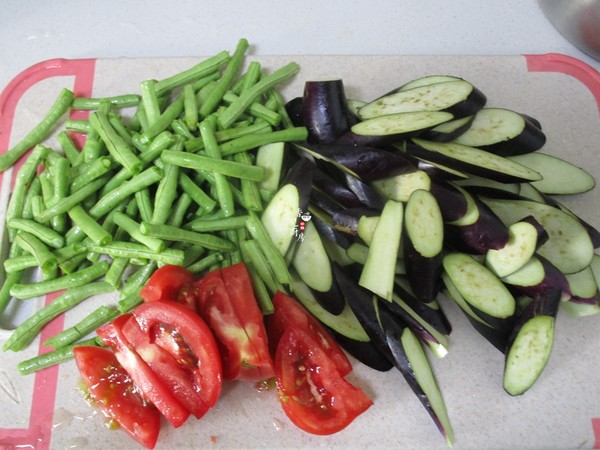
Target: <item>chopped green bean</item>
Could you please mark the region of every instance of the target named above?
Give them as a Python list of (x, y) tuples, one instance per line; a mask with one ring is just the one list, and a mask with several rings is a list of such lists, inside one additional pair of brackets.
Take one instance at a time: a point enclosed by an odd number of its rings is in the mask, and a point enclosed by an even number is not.
[(157, 182), (163, 177), (163, 171), (156, 167), (152, 167), (136, 175), (126, 182), (103, 195), (93, 207), (89, 211), (90, 216), (97, 218), (106, 214), (117, 205), (136, 192), (149, 186)]
[(200, 106), (200, 116), (204, 118), (213, 113), (218, 104), (221, 102), (223, 96), (228, 89), (234, 78), (242, 66), (246, 52), (249, 46), (247, 39), (242, 38), (238, 42), (233, 55), (230, 60), (229, 60), (221, 78), (217, 82), (216, 86)]
[(82, 110), (94, 110), (99, 108), (102, 103), (110, 103), (111, 108), (124, 108), (136, 106), (140, 103), (140, 96), (136, 94), (125, 94), (116, 96), (100, 98), (94, 98), (78, 97), (74, 98), (72, 105), (73, 109)]
[(67, 89), (63, 89), (46, 115), (25, 137), (14, 146), (0, 156), (0, 172), (4, 171), (10, 167), (23, 155), (31, 148), (42, 142), (61, 118), (68, 110), (71, 105), (74, 95), (72, 91)]
[(17, 271), (13, 272), (7, 273), (5, 278), (0, 289), (0, 317), (2, 317), (11, 300), (12, 300), (12, 296), (10, 293), (12, 286), (21, 282), (23, 275), (23, 271)]
[(148, 79), (150, 80), (145, 80), (140, 83), (140, 87), (142, 103), (148, 122), (148, 126), (151, 127), (156, 123), (161, 114), (158, 97), (155, 90), (156, 80)]
[(63, 247), (65, 243), (63, 236), (54, 230), (39, 223), (33, 220), (28, 219), (12, 218), (7, 223), (8, 227), (14, 230), (21, 230), (29, 233), (35, 236), (47, 245), (57, 249)]
[[(7, 350), (18, 351), (26, 347), (39, 333), (42, 327), (60, 314), (73, 308), (84, 300), (96, 295), (113, 292), (114, 290), (109, 284), (102, 281), (76, 286), (70, 286), (67, 290), (41, 309), (21, 323), (13, 332), (4, 344), (3, 350)], [(13, 289), (18, 286), (20, 285), (14, 285)]]
[(224, 112), (218, 119), (222, 128), (227, 128), (233, 124), (259, 96), (266, 92), (277, 84), (288, 79), (297, 73), (299, 69), (299, 64), (292, 62), (278, 69), (272, 73), (263, 77), (262, 79), (240, 95), (237, 100), (230, 104)]
[(90, 115), (90, 123), (105, 144), (107, 149), (115, 161), (116, 161), (128, 170), (134, 175), (139, 173), (142, 170), (143, 164), (133, 151), (131, 147), (113, 128), (109, 120), (108, 115), (99, 110)]
[(184, 260), (184, 254), (183, 250), (167, 248), (160, 252), (156, 252), (141, 244), (133, 242), (113, 241), (105, 246), (100, 246), (93, 244), (88, 244), (88, 250), (107, 255), (113, 258), (122, 257), (134, 259), (138, 259), (151, 260), (165, 264), (182, 265)]
[(127, 258), (118, 257), (113, 260), (103, 280), (118, 290), (121, 285), (123, 275), (129, 265), (129, 259)]
[(72, 344), (118, 316), (120, 312), (116, 307), (101, 305), (99, 307), (76, 324), (49, 338), (44, 343), (44, 345), (56, 349), (63, 348)]
[(107, 231), (79, 205), (68, 210), (68, 214), (74, 224), (82, 229), (83, 232), (95, 243), (99, 245), (104, 245), (108, 243), (112, 240), (111, 234)]
[(37, 261), (43, 274), (47, 276), (54, 273), (56, 271), (58, 264), (57, 259), (54, 254), (52, 254), (48, 248), (39, 238), (32, 234), (20, 230), (15, 239), (14, 243), (27, 252), (36, 258)]
[(170, 77), (157, 81), (155, 88), (157, 95), (163, 95), (176, 88), (211, 75), (218, 70), (220, 66), (228, 61), (230, 57), (228, 51), (223, 51), (215, 55), (202, 61), (196, 65), (185, 71), (176, 74)]
[(5, 272), (8, 273), (20, 272), (24, 270), (38, 266), (38, 261), (34, 256), (30, 255), (21, 255), (14, 257), (5, 259), (3, 264)]
[(114, 222), (127, 233), (132, 238), (156, 252), (162, 252), (166, 246), (163, 240), (145, 235), (140, 230), (140, 224), (138, 223), (127, 215), (122, 213), (114, 213)]
[[(23, 210), (25, 197), (28, 187), (36, 175), (38, 167), (46, 157), (47, 154), (52, 150), (47, 147), (40, 145), (36, 145), (20, 169), (16, 176), (12, 194), (8, 203), (5, 215), (6, 220), (21, 217)], [(14, 239), (15, 232), (9, 234), (9, 239)]]
[(196, 95), (192, 84), (188, 84), (183, 87), (184, 107), (184, 119), (186, 124), (189, 129), (193, 131), (197, 129), (198, 122), (199, 116), (199, 108)]
[(129, 129), (125, 125), (122, 120), (122, 118), (118, 115), (110, 112), (109, 116), (109, 122), (113, 128), (124, 141), (129, 145), (133, 145), (133, 139)]
[[(262, 211), (263, 206), (258, 183), (252, 180), (242, 179), (240, 183), (242, 194), (246, 208), (255, 211)], [(236, 153), (233, 157), (234, 161), (245, 164), (254, 164), (250, 156), (246, 151), (241, 153)]]
[(272, 296), (279, 290), (283, 290), (282, 285), (276, 280), (272, 270), (267, 259), (254, 239), (249, 239), (240, 241), (240, 249), (242, 253), (242, 256), (247, 265), (252, 266), (253, 268), (263, 281), (270, 292)]
[(174, 102), (170, 104), (154, 123), (149, 123), (148, 128), (143, 133), (140, 138), (143, 143), (149, 142), (159, 134), (167, 129), (175, 119), (177, 119), (183, 111), (184, 103), (184, 98), (181, 94)]
[(142, 221), (149, 222), (152, 220), (153, 212), (153, 208), (150, 193), (148, 189), (143, 189), (137, 192), (136, 192), (134, 196), (139, 210), (139, 214), (142, 220)]
[(173, 206), (171, 214), (167, 221), (167, 224), (173, 226), (180, 227), (182, 224), (186, 215), (186, 214), (192, 203), (192, 198), (187, 193), (183, 192), (177, 200), (174, 206)]
[[(53, 197), (49, 206), (58, 203), (68, 196), (70, 188), (69, 184), (69, 173), (71, 166), (70, 162), (65, 158), (60, 156), (57, 158), (52, 158), (51, 161), (50, 170), (53, 176)], [(59, 232), (65, 232), (67, 225), (66, 217), (64, 214), (60, 214), (53, 217), (51, 220), (52, 227)], [(55, 155), (57, 153), (51, 153)]]
[(202, 246), (208, 249), (226, 251), (231, 251), (236, 248), (230, 241), (211, 234), (199, 233), (192, 231), (181, 229), (177, 227), (169, 225), (158, 225), (142, 222), (140, 228), (142, 233), (148, 236), (152, 236), (161, 239), (179, 242), (185, 242)]
[(133, 294), (139, 294), (139, 292), (155, 270), (157, 265), (155, 261), (149, 261), (135, 272), (127, 279), (123, 288), (121, 291), (121, 299), (126, 298)]
[(90, 130), (90, 125), (89, 120), (85, 119), (67, 119), (64, 124), (67, 131), (76, 132), (87, 134)]
[(224, 257), (223, 257), (222, 253), (217, 252), (213, 252), (205, 257), (191, 264), (186, 267), (189, 271), (195, 274), (200, 273), (210, 267), (223, 261)]
[(65, 213), (72, 208), (78, 205), (90, 196), (99, 191), (108, 179), (108, 176), (103, 176), (82, 187), (78, 190), (72, 193), (67, 197), (64, 198), (59, 202), (50, 207), (46, 207), (46, 209), (41, 212), (39, 220), (43, 223), (49, 220), (53, 217), (59, 214)]
[(245, 135), (222, 144), (221, 149), (222, 155), (226, 156), (260, 147), (260, 146), (276, 142), (293, 142), (306, 140), (309, 131), (304, 127), (294, 127), (281, 130)]
[[(260, 103), (254, 102), (249, 106), (248, 110), (251, 115), (257, 118), (262, 119), (272, 126), (278, 126), (281, 121), (281, 115), (277, 112), (270, 109), (266, 106)], [(238, 100), (238, 96), (237, 96), (231, 92), (227, 92), (224, 96), (223, 100), (231, 104)]]
[(212, 198), (193, 181), (188, 175), (183, 172), (180, 172), (179, 177), (179, 184), (182, 190), (191, 197), (192, 200), (196, 202), (203, 211), (210, 212), (217, 206), (217, 202)]
[(140, 289), (136, 289), (138, 290), (126, 296), (121, 298), (118, 303), (118, 308), (121, 313), (126, 313), (130, 311), (143, 302), (143, 300), (139, 293)]
[(54, 351), (49, 352), (39, 355), (27, 360), (23, 361), (18, 364), (18, 369), (21, 375), (27, 375), (52, 366), (71, 360), (73, 357), (73, 349), (78, 346), (101, 346), (103, 345), (99, 338), (95, 337), (82, 341), (80, 341), (69, 346), (66, 346)]
[(236, 178), (251, 179), (249, 180), (260, 181), (264, 174), (264, 168), (258, 166), (254, 166), (246, 164), (237, 163), (233, 161), (222, 160), (185, 152), (178, 152), (169, 150), (165, 150), (160, 157), (165, 163), (174, 164), (179, 166), (196, 170), (211, 171), (216, 174), (220, 174)]
[(78, 272), (66, 275), (50, 280), (27, 284), (17, 284), (12, 287), (11, 294), (15, 297), (21, 299), (26, 299), (36, 297), (61, 290), (76, 287), (81, 287), (97, 279), (105, 274), (109, 267), (108, 261), (101, 261)]
[(260, 219), (255, 212), (249, 211), (247, 223), (247, 228), (250, 233), (267, 259), (277, 281), (282, 284), (289, 284), (291, 277), (286, 262), (271, 240)]
[(101, 157), (88, 163), (84, 163), (80, 165), (78, 170), (76, 170), (77, 174), (70, 180), (70, 191), (75, 192), (92, 181), (104, 175), (110, 171), (112, 167), (112, 160), (108, 157)]
[(221, 219), (215, 219), (211, 220), (201, 217), (187, 224), (186, 227), (193, 231), (206, 233), (236, 229), (245, 227), (248, 217), (247, 215), (235, 215), (237, 216), (228, 217)]
[(70, 162), (73, 166), (78, 158), (79, 154), (79, 150), (69, 135), (66, 131), (61, 131), (57, 136), (57, 140), (65, 156)]
[(177, 188), (179, 176), (179, 166), (169, 164), (165, 164), (163, 169), (164, 175), (158, 184), (154, 199), (153, 212), (150, 223), (155, 224), (165, 224), (170, 215), (172, 210), (172, 206), (177, 196)]

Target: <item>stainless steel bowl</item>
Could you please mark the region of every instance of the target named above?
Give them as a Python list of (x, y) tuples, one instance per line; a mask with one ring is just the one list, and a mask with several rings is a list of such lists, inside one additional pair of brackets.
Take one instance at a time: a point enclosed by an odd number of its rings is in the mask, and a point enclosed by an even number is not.
[(546, 16), (556, 29), (578, 48), (596, 59), (600, 60), (600, 0), (538, 0), (541, 8)]

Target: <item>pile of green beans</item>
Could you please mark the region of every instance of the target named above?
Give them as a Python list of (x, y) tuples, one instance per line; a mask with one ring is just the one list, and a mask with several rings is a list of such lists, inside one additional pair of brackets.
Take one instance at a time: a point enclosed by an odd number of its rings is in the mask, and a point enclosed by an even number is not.
[[(272, 312), (271, 296), (289, 281), (286, 262), (279, 256), (258, 216), (272, 193), (259, 188), (266, 169), (256, 164), (256, 150), (263, 145), (307, 139), (307, 129), (293, 126), (276, 86), (295, 75), (300, 67), (293, 62), (267, 74), (256, 60), (245, 65), (248, 41), (241, 38), (232, 54), (223, 51), (182, 72), (164, 79), (141, 81), (139, 94), (128, 93), (104, 98), (77, 98), (65, 88), (43, 120), (17, 145), (0, 155), (0, 171), (11, 168), (22, 156), (26, 158), (16, 177), (6, 213), (6, 227), (10, 249), (4, 263), (5, 278), (0, 290), (0, 315), (4, 315), (9, 304), (63, 290), (56, 298), (17, 326), (2, 348), (16, 352), (28, 346), (48, 322), (90, 297), (110, 293), (115, 302), (101, 306), (91, 314), (43, 343), (55, 350), (24, 362), (18, 368), (26, 374), (70, 357), (73, 346), (100, 342), (89, 335), (99, 326), (141, 303), (139, 292), (154, 270), (164, 264), (180, 265), (197, 274), (244, 261), (251, 275), (259, 303), (265, 314)], [(62, 119), (69, 110), (88, 110), (88, 120)], [(52, 148), (45, 142), (56, 127), (62, 126), (57, 135), (58, 148)], [(85, 144), (79, 149), (69, 133), (85, 133)]]

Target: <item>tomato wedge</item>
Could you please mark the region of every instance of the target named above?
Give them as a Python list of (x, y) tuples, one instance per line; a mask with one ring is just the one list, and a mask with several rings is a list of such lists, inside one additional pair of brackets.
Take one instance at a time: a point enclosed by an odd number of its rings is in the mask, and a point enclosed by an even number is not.
[(350, 361), (340, 346), (322, 324), (315, 318), (296, 300), (278, 290), (273, 299), (274, 313), (269, 316), (267, 320), (268, 333), (270, 344), (271, 352), (274, 353), (281, 337), (288, 327), (305, 331), (314, 339), (334, 363), (343, 378), (352, 371), (352, 366)]
[(371, 406), (372, 402), (363, 391), (343, 378), (334, 363), (323, 349), (310, 334), (303, 330), (292, 327), (288, 327), (281, 337), (277, 346), (274, 363), (278, 393), (285, 413), (294, 424), (306, 432), (318, 435), (330, 435), (343, 429)]
[(96, 330), (99, 337), (103, 340), (105, 344), (113, 350), (118, 361), (127, 372), (146, 399), (153, 403), (169, 422), (176, 428), (181, 426), (187, 419), (190, 413), (174, 396), (158, 376), (146, 363), (135, 350), (133, 346), (126, 338), (123, 333), (122, 328), (125, 323), (132, 315), (125, 314), (102, 326)]
[(210, 408), (215, 405), (220, 395), (222, 386), (222, 369), (218, 347), (214, 337), (207, 324), (200, 316), (183, 305), (171, 302), (160, 302), (142, 303), (132, 312), (140, 329), (146, 336), (145, 338), (170, 354), (178, 364), (182, 368), (189, 373), (193, 388), (206, 407)]
[(239, 263), (223, 269), (213, 271), (204, 276), (195, 283), (197, 299), (197, 309), (202, 317), (206, 320), (218, 341), (222, 356), (224, 378), (251, 381), (260, 381), (273, 377), (274, 373), (262, 314), (255, 298), (250, 278), (244, 263)]
[(145, 401), (127, 372), (119, 363), (114, 353), (108, 349), (102, 347), (88, 346), (78, 346), (73, 349), (74, 358), (90, 397), (106, 415), (115, 421), (121, 429), (127, 433), (137, 442), (147, 448), (154, 448), (160, 431), (160, 413), (155, 406)]
[(123, 333), (127, 339), (134, 347), (140, 356), (158, 376), (176, 398), (198, 419), (207, 412), (209, 408), (199, 394), (200, 389), (197, 377), (198, 371), (194, 371), (188, 364), (183, 365), (168, 351), (154, 341), (149, 333), (143, 331), (135, 318), (131, 317), (123, 326)]
[(195, 280), (194, 274), (181, 266), (173, 265), (163, 265), (155, 271), (141, 290), (140, 295), (145, 302), (158, 301), (172, 301), (186, 305), (191, 309), (195, 311), (195, 298), (192, 285)]

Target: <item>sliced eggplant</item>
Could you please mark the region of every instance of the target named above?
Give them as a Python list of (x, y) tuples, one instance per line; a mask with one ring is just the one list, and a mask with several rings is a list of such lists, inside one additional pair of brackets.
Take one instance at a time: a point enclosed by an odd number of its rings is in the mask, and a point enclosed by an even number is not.
[(312, 183), (312, 169), (314, 165), (307, 158), (300, 158), (293, 166), (280, 188), (267, 205), (262, 213), (261, 220), (267, 232), (274, 244), (283, 256), (287, 253), (294, 238), (294, 228), (297, 224), (299, 213), (307, 211)]
[(472, 196), (463, 189), (450, 183), (442, 182), (432, 182), (429, 190), (435, 197), (441, 210), (442, 216), (445, 222), (453, 222), (458, 221), (466, 217), (469, 210), (474, 207), (474, 201)]
[(377, 209), (383, 208), (386, 202), (386, 198), (381, 195), (376, 189), (369, 184), (349, 174), (345, 174), (346, 184), (351, 191), (356, 195), (365, 207)]
[(485, 265), (495, 273), (500, 278), (507, 276), (518, 270), (529, 261), (539, 246), (539, 240), (540, 236), (538, 228), (533, 224), (527, 221), (520, 221), (513, 224), (508, 227), (509, 239), (506, 245), (499, 249), (490, 249), (485, 256)]
[(552, 155), (540, 152), (529, 153), (510, 157), (510, 159), (533, 169), (542, 175), (543, 179), (531, 183), (536, 189), (545, 194), (556, 195), (562, 195), (577, 194), (587, 192), (593, 189), (596, 183), (594, 177), (585, 170), (567, 161)]
[(407, 152), (417, 157), (421, 157), (463, 171), (500, 182), (507, 183), (536, 181), (541, 179), (541, 175), (532, 169), (493, 153), (455, 142), (441, 143), (414, 138), (410, 141), (415, 145), (407, 145)]
[(366, 181), (378, 179), (400, 174), (409, 173), (416, 170), (414, 164), (398, 151), (388, 149), (372, 147), (363, 145), (359, 146), (338, 144), (320, 144), (310, 145), (304, 145), (305, 150), (309, 151), (314, 157), (335, 163), (337, 167), (354, 176)]
[(394, 366), (390, 359), (383, 354), (376, 345), (370, 341), (364, 342), (355, 340), (336, 332), (335, 330), (328, 328), (329, 331), (341, 347), (354, 358), (372, 369), (382, 372), (386, 372), (393, 368)]
[[(452, 330), (452, 326), (437, 299), (431, 301), (426, 303), (418, 300), (406, 276), (399, 275), (395, 277), (395, 294), (406, 302), (408, 306), (416, 312), (428, 323), (441, 333), (449, 336)], [(442, 286), (439, 287), (441, 291)]]
[(589, 265), (594, 253), (594, 248), (589, 233), (577, 219), (559, 209), (549, 205), (527, 200), (494, 199), (481, 197), (483, 201), (508, 225), (527, 216), (532, 216), (548, 231), (549, 239), (538, 251), (540, 255), (545, 257), (563, 273), (572, 273), (580, 271)]
[(418, 170), (425, 172), (432, 180), (441, 181), (465, 180), (469, 178), (469, 175), (457, 170), (444, 165), (427, 160), (422, 158), (418, 158), (411, 155), (406, 154), (406, 157), (411, 160)]
[(427, 190), (416, 190), (411, 195), (405, 207), (404, 222), (405, 231), (404, 238), (404, 258), (406, 262), (407, 276), (414, 293), (419, 300), (428, 303), (436, 298), (440, 288), (440, 278), (442, 270), (442, 255), (444, 240), (444, 224), (441, 211), (436, 198)]
[[(313, 175), (313, 185), (318, 189), (313, 189), (311, 196), (311, 201), (317, 204), (321, 201), (325, 201), (325, 202), (333, 200), (343, 207), (352, 208), (360, 207), (364, 205), (354, 192), (349, 189), (345, 183), (342, 183), (332, 177), (320, 169), (316, 168)], [(324, 194), (330, 198), (328, 199), (323, 199)], [(322, 209), (328, 210), (328, 208), (326, 207)]]
[(302, 120), (308, 131), (308, 141), (312, 143), (329, 143), (333, 142), (341, 135), (345, 133), (350, 129), (350, 125), (348, 121), (349, 112), (343, 82), (340, 78), (335, 80), (313, 81), (309, 81), (305, 82), (302, 106)]
[(452, 113), (456, 118), (473, 114), (481, 109), (485, 105), (486, 99), (485, 95), (470, 83), (464, 80), (459, 80), (444, 81), (420, 86), (404, 90), (393, 91), (363, 106), (359, 111), (359, 115), (363, 120), (385, 115), (407, 112), (424, 111), (444, 111)]
[(534, 297), (519, 317), (515, 325), (513, 332), (509, 338), (508, 347), (506, 354), (503, 381), (503, 387), (507, 393), (514, 396), (523, 394), (534, 385), (548, 363), (553, 345), (556, 316), (561, 298), (561, 292), (557, 289), (551, 289), (540, 293)]
[(442, 278), (445, 288), (445, 292), (446, 297), (454, 302), (461, 310), (467, 318), (474, 329), (492, 345), (501, 352), (504, 353), (508, 342), (509, 332), (506, 327), (496, 328), (482, 318), (464, 298), (460, 293), (448, 275), (443, 272)]
[(576, 273), (564, 275), (569, 285), (571, 295), (569, 301), (573, 302), (589, 304), (591, 305), (598, 304), (600, 300), (600, 296), (597, 284), (591, 265), (586, 268)]
[(412, 80), (402, 85), (390, 93), (407, 90), (419, 87), (426, 86), (438, 83), (450, 81), (455, 81), (462, 80), (462, 78), (456, 76), (450, 75), (427, 75)]
[(416, 171), (373, 181), (369, 184), (383, 197), (400, 202), (406, 202), (414, 190), (429, 190), (431, 185), (431, 178), (427, 172), (423, 170), (416, 170)]
[(466, 179), (453, 181), (455, 184), (464, 188), (470, 192), (479, 195), (483, 195), (487, 194), (491, 196), (502, 198), (511, 197), (513, 195), (517, 196), (523, 183), (505, 183), (492, 180), (482, 177), (471, 175), (466, 178)]
[(402, 374), (404, 378), (419, 399), (450, 446), (454, 440), (452, 428), (447, 413), (446, 408), (428, 360), (420, 341), (413, 333), (408, 325), (386, 308), (386, 301), (382, 301), (374, 294), (356, 284), (352, 275), (334, 265), (334, 272), (349, 305), (369, 336), (371, 340)]
[(285, 108), (288, 115), (291, 121), (294, 126), (304, 126), (303, 116), (302, 112), (303, 106), (303, 97), (299, 96), (292, 99), (285, 104)]
[(475, 309), (493, 318), (504, 319), (512, 317), (516, 309), (516, 302), (514, 297), (498, 277), (468, 254), (457, 252), (450, 252), (443, 257), (443, 265), (444, 271), (448, 276), (463, 298)]
[(542, 130), (535, 125), (520, 113), (505, 108), (484, 108), (476, 113), (470, 128), (456, 138), (453, 142), (467, 146), (476, 147), (503, 156), (513, 156), (532, 152), (542, 148), (546, 141), (546, 137)]
[(476, 115), (471, 115), (456, 119), (443, 123), (424, 132), (421, 136), (425, 139), (437, 142), (449, 142), (456, 139), (466, 131), (469, 129)]
[(292, 271), (292, 277), (290, 286), (294, 295), (312, 315), (329, 328), (350, 339), (361, 342), (368, 342), (369, 338), (362, 326), (350, 308), (344, 303), (344, 307), (340, 314), (333, 314), (323, 307), (315, 297), (313, 292), (306, 283), (301, 280), (297, 273)]
[(286, 144), (283, 142), (278, 142), (274, 143), (266, 144), (257, 149), (255, 165), (265, 168), (263, 179), (259, 183), (259, 187), (263, 200), (269, 201), (279, 188), (281, 180), (281, 176), (283, 169), (284, 156), (286, 151)]
[(445, 229), (445, 233), (447, 237), (446, 241), (450, 248), (477, 255), (485, 255), (489, 250), (498, 249), (505, 247), (509, 240), (509, 233), (508, 228), (496, 214), (487, 205), (477, 198), (472, 198), (466, 215), (462, 218), (456, 221), (446, 224)]
[(511, 290), (516, 292), (520, 295), (525, 295), (532, 298), (541, 292), (552, 289), (559, 289), (562, 293), (564, 299), (566, 300), (571, 297), (570, 287), (565, 275), (555, 266), (548, 260), (536, 253), (523, 267), (513, 273), (501, 279)]
[(389, 199), (383, 208), (372, 237), (367, 258), (359, 279), (359, 285), (391, 302), (393, 291), (396, 262), (399, 255), (404, 209), (403, 204)]
[(418, 135), (427, 130), (454, 119), (454, 117), (451, 113), (440, 111), (409, 111), (383, 115), (370, 118), (365, 118), (351, 127), (351, 136), (342, 137), (338, 142), (345, 142), (356, 144), (383, 146), (389, 144)]

